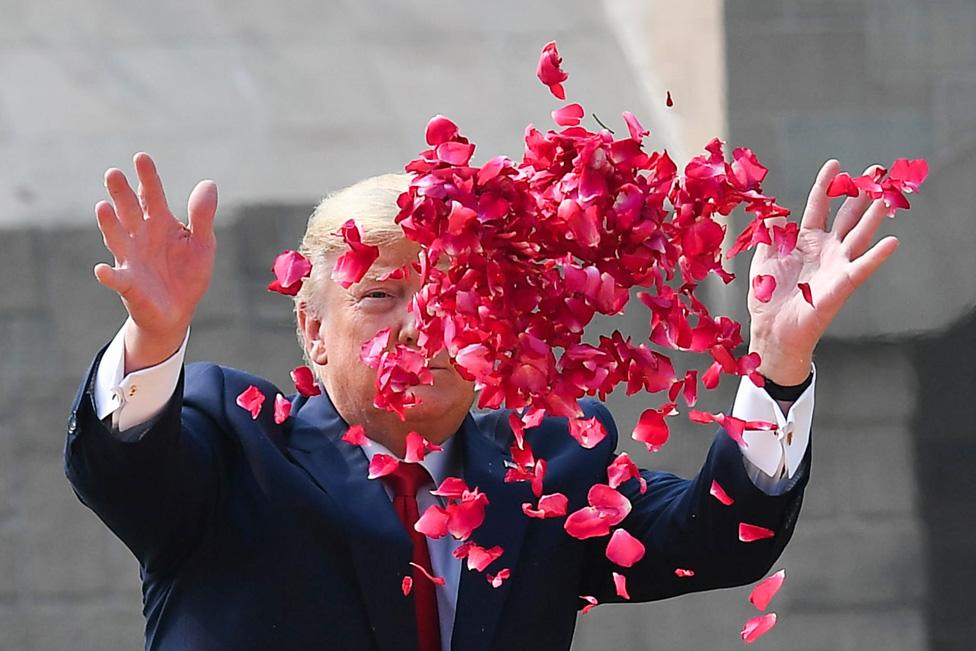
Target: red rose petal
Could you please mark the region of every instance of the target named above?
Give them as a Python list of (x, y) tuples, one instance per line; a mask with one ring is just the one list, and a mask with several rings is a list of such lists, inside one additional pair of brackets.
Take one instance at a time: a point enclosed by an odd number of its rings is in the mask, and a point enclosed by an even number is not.
[(561, 100), (565, 100), (565, 93), (562, 84), (569, 76), (560, 67), (562, 60), (558, 53), (557, 47), (555, 41), (551, 41), (544, 46), (540, 56), (537, 68), (537, 76), (544, 85), (548, 86), (553, 95)]
[(341, 440), (352, 445), (358, 445), (360, 446), (368, 444), (368, 440), (365, 435), (365, 431), (363, 426), (359, 424), (355, 424), (350, 426), (341, 438)]
[(292, 407), (292, 403), (280, 393), (276, 395), (274, 402), (274, 420), (275, 424), (281, 424), (289, 417)]
[(666, 106), (670, 108), (671, 106), (672, 108), (674, 104), (671, 93), (670, 91), (667, 91), (666, 100)]
[(803, 297), (806, 302), (812, 306), (810, 307), (815, 307), (812, 296), (810, 285), (807, 283), (798, 283), (797, 286), (800, 290)]
[(494, 588), (499, 588), (505, 580), (511, 577), (511, 571), (507, 568), (503, 568), (496, 575), (488, 574), (487, 573), (486, 578), (489, 584)]
[(673, 412), (673, 405), (668, 404), (658, 410), (648, 409), (642, 413), (632, 434), (632, 438), (645, 444), (648, 451), (652, 453), (657, 451), (666, 444), (669, 438), (669, 428), (665, 421), (666, 416)]
[(622, 115), (627, 126), (631, 139), (639, 143), (642, 141), (645, 136), (649, 135), (650, 131), (644, 128), (633, 113), (629, 111), (624, 111)]
[(585, 615), (591, 610), (599, 604), (598, 600), (595, 597), (587, 595), (579, 595), (579, 598), (589, 603), (580, 610), (581, 614)]
[(368, 468), (368, 479), (375, 479), (390, 474), (395, 471), (399, 463), (398, 459), (389, 455), (381, 453), (377, 453), (371, 458)]
[(645, 547), (641, 541), (634, 537), (622, 528), (618, 528), (611, 537), (606, 549), (606, 557), (612, 562), (620, 566), (629, 568), (639, 561), (645, 555)]
[(568, 498), (564, 495), (560, 493), (554, 493), (540, 497), (536, 508), (532, 508), (531, 503), (522, 503), (522, 510), (525, 516), (542, 519), (556, 517), (561, 517), (566, 515), (568, 507)]
[(844, 172), (840, 172), (831, 182), (826, 193), (829, 197), (847, 196), (856, 197), (859, 195), (859, 189), (850, 176)]
[(261, 410), (263, 404), (266, 398), (264, 394), (254, 385), (251, 385), (236, 397), (236, 404), (240, 407), (250, 412), (252, 419), (256, 420)]
[(321, 394), (321, 390), (317, 385), (312, 371), (308, 367), (303, 365), (295, 368), (289, 373), (299, 394), (303, 396), (309, 397)]
[(430, 538), (439, 539), (447, 534), (451, 515), (448, 511), (437, 505), (432, 505), (427, 508), (414, 525), (415, 530)]
[(303, 280), (310, 274), (312, 266), (308, 259), (296, 251), (286, 250), (276, 256), (272, 269), (276, 279), (268, 285), (267, 290), (293, 296), (297, 294), (303, 284)]
[(408, 596), (412, 590), (413, 584), (413, 580), (411, 576), (405, 576), (401, 583), (401, 590), (404, 596)]
[(750, 593), (749, 600), (757, 609), (764, 611), (772, 599), (780, 589), (785, 579), (785, 570), (780, 570), (757, 584)]
[(379, 246), (362, 244), (362, 235), (358, 227), (353, 219), (349, 219), (343, 225), (339, 231), (350, 250), (339, 256), (332, 272), (332, 279), (346, 289), (361, 280), (372, 265), (379, 256)]
[(770, 275), (756, 275), (752, 281), (752, 286), (755, 298), (760, 302), (765, 303), (769, 302), (776, 287), (776, 281), (774, 277)]
[(428, 144), (432, 146), (436, 146), (448, 141), (455, 139), (459, 133), (457, 125), (443, 115), (435, 115), (427, 124), (425, 137)]
[(746, 644), (750, 644), (766, 633), (776, 625), (776, 613), (769, 613), (764, 615), (759, 616), (749, 619), (744, 625), (740, 633), (741, 637)]
[(776, 535), (775, 531), (759, 526), (746, 523), (740, 523), (738, 529), (738, 536), (740, 541), (746, 543), (754, 542), (760, 540), (771, 538)]
[(630, 600), (630, 596), (627, 590), (626, 580), (625, 576), (616, 572), (612, 572), (612, 576), (615, 588), (616, 595), (626, 600)]
[(734, 503), (734, 499), (730, 497), (720, 484), (716, 480), (712, 480), (710, 488), (710, 495), (712, 496), (725, 506), (729, 506)]
[(692, 577), (696, 574), (693, 570), (681, 568), (676, 568), (673, 573), (679, 578), (687, 578)]
[(591, 449), (600, 443), (608, 434), (602, 424), (595, 416), (589, 419), (569, 418), (569, 431), (571, 436), (584, 448)]

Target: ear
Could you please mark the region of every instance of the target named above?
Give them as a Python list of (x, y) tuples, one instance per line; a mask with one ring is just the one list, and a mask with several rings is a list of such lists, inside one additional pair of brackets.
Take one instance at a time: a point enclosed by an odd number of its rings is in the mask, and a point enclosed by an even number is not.
[(308, 309), (306, 303), (302, 302), (298, 305), (297, 312), (298, 325), (303, 337), (306, 354), (311, 361), (319, 365), (325, 365), (328, 357), (323, 333), (323, 320), (312, 310)]

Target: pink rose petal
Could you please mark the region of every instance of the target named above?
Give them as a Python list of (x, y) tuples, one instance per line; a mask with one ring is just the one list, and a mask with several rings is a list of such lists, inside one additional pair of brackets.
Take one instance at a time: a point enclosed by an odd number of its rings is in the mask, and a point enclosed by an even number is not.
[(408, 563), (419, 571), (423, 575), (429, 580), (436, 585), (441, 586), (445, 585), (446, 582), (444, 578), (437, 576), (431, 574), (419, 564), (412, 562)]
[(236, 404), (240, 407), (250, 412), (252, 419), (256, 420), (261, 410), (263, 404), (266, 398), (264, 394), (254, 385), (251, 385), (236, 397)]
[(346, 289), (361, 280), (374, 262), (379, 256), (379, 246), (362, 244), (362, 235), (358, 227), (353, 219), (349, 219), (343, 225), (339, 231), (350, 250), (339, 256), (332, 272), (332, 279)]
[(676, 568), (673, 573), (679, 578), (687, 578), (692, 577), (696, 574), (693, 570), (681, 568)]
[(669, 428), (665, 421), (666, 417), (674, 411), (672, 404), (668, 404), (659, 409), (647, 409), (642, 413), (632, 434), (632, 438), (645, 444), (648, 451), (652, 453), (657, 451), (666, 444), (669, 438)]
[(738, 535), (740, 542), (749, 543), (774, 537), (776, 535), (775, 531), (759, 526), (746, 523), (740, 523), (738, 527)]
[(716, 480), (712, 480), (710, 487), (710, 495), (712, 496), (725, 506), (729, 506), (734, 503), (734, 499), (730, 497), (720, 484)]
[(541, 53), (537, 68), (537, 76), (544, 85), (548, 86), (553, 95), (561, 100), (565, 100), (565, 93), (562, 83), (569, 77), (560, 67), (562, 60), (559, 55), (555, 41), (551, 41), (545, 45)]
[(502, 568), (496, 575), (488, 574), (487, 573), (486, 578), (489, 584), (494, 588), (499, 588), (503, 583), (506, 580), (511, 577), (511, 572), (509, 568)]
[(569, 419), (569, 428), (570, 434), (584, 449), (591, 449), (600, 443), (608, 434), (602, 424), (596, 417), (587, 419), (573, 418)]
[(770, 275), (756, 275), (752, 281), (752, 286), (755, 298), (760, 302), (765, 303), (769, 302), (776, 287), (776, 281), (774, 277)]
[(275, 278), (266, 288), (270, 291), (293, 296), (297, 294), (303, 284), (303, 280), (310, 274), (312, 266), (308, 259), (296, 251), (286, 249), (276, 257), (272, 268)]
[(413, 584), (413, 578), (410, 576), (405, 576), (401, 583), (401, 590), (404, 596), (408, 596), (412, 590)]
[(844, 196), (857, 197), (859, 194), (859, 189), (850, 176), (846, 172), (842, 172), (835, 176), (832, 180), (826, 192), (827, 196), (832, 197)]
[(355, 424), (350, 426), (341, 438), (341, 440), (352, 445), (358, 445), (360, 446), (368, 444), (368, 440), (365, 435), (365, 431), (363, 426), (359, 424)]
[(628, 128), (630, 138), (638, 143), (642, 141), (645, 136), (649, 135), (650, 132), (646, 129), (643, 126), (632, 112), (628, 111), (624, 111), (622, 115), (625, 122)]
[(560, 126), (575, 126), (579, 124), (584, 115), (584, 111), (581, 105), (577, 103), (571, 103), (559, 109), (554, 110), (551, 114), (554, 122)]
[(531, 503), (522, 503), (522, 511), (526, 516), (541, 519), (566, 516), (568, 505), (568, 498), (564, 495), (560, 493), (554, 493), (540, 497), (536, 508), (532, 508)]
[(599, 604), (598, 600), (595, 597), (587, 595), (579, 595), (579, 598), (589, 603), (580, 610), (581, 614), (585, 615), (591, 610)]
[(749, 600), (757, 609), (764, 611), (781, 587), (785, 579), (785, 570), (780, 570), (757, 584), (750, 593)]
[(292, 404), (289, 400), (279, 393), (275, 396), (274, 405), (274, 420), (275, 424), (281, 424), (289, 417), (292, 408)]
[(618, 528), (611, 537), (606, 549), (606, 557), (612, 562), (622, 567), (631, 567), (641, 559), (645, 553), (645, 546), (638, 539), (634, 537), (622, 528)]
[(450, 520), (450, 513), (443, 508), (437, 505), (432, 505), (427, 508), (414, 525), (414, 529), (419, 532), (430, 538), (438, 539), (448, 534), (448, 527)]
[(740, 633), (741, 637), (746, 644), (751, 644), (775, 626), (777, 618), (775, 613), (770, 613), (751, 618), (744, 625)]
[(627, 590), (627, 584), (625, 576), (616, 572), (612, 572), (612, 576), (615, 588), (616, 595), (626, 600), (630, 600), (630, 596)]
[(432, 146), (436, 146), (454, 139), (458, 136), (458, 129), (457, 125), (443, 115), (435, 115), (428, 123), (426, 129), (426, 142)]
[(398, 459), (389, 455), (381, 453), (377, 453), (371, 458), (368, 469), (368, 479), (375, 479), (393, 473), (396, 469), (399, 463)]

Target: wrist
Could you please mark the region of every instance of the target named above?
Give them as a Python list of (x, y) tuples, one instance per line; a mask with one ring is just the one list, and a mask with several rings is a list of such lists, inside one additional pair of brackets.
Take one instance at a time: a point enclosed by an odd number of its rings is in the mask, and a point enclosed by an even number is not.
[(127, 374), (157, 365), (168, 359), (180, 349), (185, 338), (189, 323), (159, 331), (152, 331), (138, 325), (130, 317), (125, 324), (124, 345), (124, 373)]
[(755, 339), (750, 342), (749, 351), (759, 354), (761, 362), (757, 370), (762, 375), (776, 384), (786, 387), (800, 385), (807, 380), (811, 372), (813, 351), (805, 348), (787, 348), (768, 341)]

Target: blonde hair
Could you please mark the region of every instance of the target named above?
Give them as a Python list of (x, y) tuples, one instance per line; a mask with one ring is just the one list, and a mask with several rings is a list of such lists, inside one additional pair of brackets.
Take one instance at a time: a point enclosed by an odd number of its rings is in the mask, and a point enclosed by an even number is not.
[[(297, 312), (300, 305), (319, 317), (321, 305), (317, 299), (324, 282), (331, 282), (332, 257), (346, 250), (347, 246), (339, 233), (342, 225), (349, 219), (353, 219), (361, 231), (365, 243), (384, 247), (404, 238), (403, 231), (394, 220), (399, 211), (397, 201), (400, 195), (407, 190), (411, 179), (411, 175), (390, 173), (368, 178), (326, 196), (316, 207), (309, 218), (304, 236), (299, 251), (313, 263), (311, 273), (294, 299), (294, 306), (297, 325)], [(298, 326), (297, 334), (307, 364), (309, 362), (305, 348), (304, 334)]]

